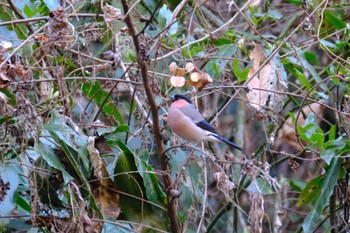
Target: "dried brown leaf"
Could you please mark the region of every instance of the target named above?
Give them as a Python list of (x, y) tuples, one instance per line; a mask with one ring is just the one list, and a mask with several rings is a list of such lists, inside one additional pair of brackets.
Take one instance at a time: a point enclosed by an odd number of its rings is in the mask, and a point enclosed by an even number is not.
[(0, 109), (0, 113), (6, 113), (8, 109), (8, 100), (7, 96), (3, 93), (0, 92), (0, 104), (1, 108)]
[(44, 33), (40, 34), (38, 34), (34, 36), (34, 39), (45, 42), (48, 42), (49, 40), (49, 36)]
[(263, 52), (257, 44), (250, 55), (250, 59), (254, 59), (253, 65), (249, 71), (248, 78), (251, 79), (247, 86), (250, 90), (247, 97), (251, 106), (258, 110), (258, 113), (262, 113), (265, 115), (266, 113), (276, 121), (276, 113), (280, 112), (283, 103), (286, 96), (277, 92), (282, 92), (287, 89), (287, 85), (284, 79), (286, 75), (282, 64), (279, 59), (278, 55), (275, 55), (271, 60), (271, 61), (264, 66), (257, 75), (253, 76), (259, 69), (261, 64), (265, 58)]
[(112, 67), (116, 68), (117, 67), (120, 65), (121, 60), (121, 56), (117, 53), (114, 52), (110, 50), (107, 51), (102, 54), (104, 59), (109, 60), (107, 61), (111, 61), (113, 62)]
[(103, 172), (102, 172), (104, 165), (99, 152), (95, 147), (95, 137), (89, 137), (88, 140), (87, 150), (88, 150), (90, 161), (94, 169), (94, 175), (99, 179), (103, 179)]
[(49, 37), (49, 41), (53, 42), (57, 44), (61, 47), (65, 49), (69, 47), (71, 47), (75, 40), (74, 32), (74, 28), (73, 25), (68, 22), (63, 8), (59, 7), (57, 10), (48, 12), (50, 13), (49, 14), (48, 24), (46, 28), (45, 26), (44, 33)]
[(118, 8), (112, 6), (108, 4), (107, 4), (101, 8), (104, 13), (104, 18), (107, 23), (117, 21), (122, 19), (121, 10)]
[(252, 193), (249, 195), (249, 199), (251, 206), (249, 213), (248, 219), (249, 227), (249, 232), (260, 233), (261, 233), (263, 228), (262, 224), (264, 216), (265, 216), (264, 205), (264, 198), (262, 194), (258, 193)]
[[(257, 75), (253, 78), (251, 80), (248, 84), (248, 86), (250, 90), (247, 95), (248, 101), (249, 99), (249, 104), (255, 108), (259, 111), (261, 110), (264, 105), (267, 98), (267, 92), (254, 89), (254, 88), (261, 89), (265, 89), (265, 91), (268, 87), (268, 76), (270, 69), (270, 65), (268, 64), (259, 72), (261, 73)], [(254, 60), (253, 61), (253, 64), (249, 71), (248, 75), (248, 79), (249, 79), (257, 72), (260, 67), (261, 62), (265, 59), (265, 57), (261, 49), (257, 44), (254, 48), (250, 55), (250, 59)]]
[(7, 75), (2, 72), (0, 72), (0, 89), (3, 90), (7, 89), (8, 85), (10, 84), (10, 80), (7, 76)]

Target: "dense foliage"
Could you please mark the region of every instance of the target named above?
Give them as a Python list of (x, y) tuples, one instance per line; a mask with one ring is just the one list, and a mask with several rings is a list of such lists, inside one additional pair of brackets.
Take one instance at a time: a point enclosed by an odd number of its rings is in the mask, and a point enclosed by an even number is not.
[[(349, 232), (349, 171), (350, 130), (349, 69), (350, 3), (346, 1), (307, 1), (291, 0), (283, 1), (183, 0), (39, 1), (35, 0), (21, 1), (3, 0), (0, 4), (0, 218), (2, 231), (57, 232), (324, 232)], [(216, 142), (198, 144), (185, 142), (172, 133), (166, 123), (166, 113), (170, 103), (170, 97), (177, 93), (187, 94), (203, 114), (221, 134), (245, 148), (241, 152)]]

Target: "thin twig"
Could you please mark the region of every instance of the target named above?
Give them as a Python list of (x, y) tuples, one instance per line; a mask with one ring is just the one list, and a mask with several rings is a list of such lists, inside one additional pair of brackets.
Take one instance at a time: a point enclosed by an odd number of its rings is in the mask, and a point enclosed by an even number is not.
[[(224, 29), (234, 21), (239, 14), (240, 13), (236, 13), (233, 17), (220, 27), (208, 34), (203, 37), (191, 42), (184, 45), (160, 57), (155, 58), (155, 60), (161, 60), (172, 55), (173, 54), (177, 53), (177, 52), (194, 44), (196, 44), (207, 39), (208, 37), (209, 39), (212, 35), (217, 33)], [(250, 4), (252, 0), (250, 0), (246, 2), (244, 6), (242, 6), (241, 10), (244, 10)]]
[[(138, 108), (142, 114), (145, 119), (147, 119), (148, 124), (152, 127), (153, 123), (153, 122), (149, 117), (149, 115), (146, 110), (145, 110), (141, 101), (137, 94), (133, 94), (135, 93), (135, 88), (131, 85), (129, 85), (129, 90), (131, 95), (134, 96), (134, 99), (138, 107)], [(124, 72), (126, 72), (125, 75), (125, 77), (126, 81), (131, 82), (126, 68), (123, 62), (121, 60), (120, 64)], [(132, 65), (128, 66), (131, 67), (131, 66)]]
[[(31, 22), (35, 22), (47, 20), (48, 18), (47, 16), (43, 16), (41, 17), (37, 17), (25, 19), (14, 20), (3, 22), (0, 23), (0, 26), (5, 26), (9, 25), (20, 24), (24, 23), (25, 24)], [(66, 17), (71, 18), (82, 17), (95, 18), (102, 18), (105, 16), (102, 14), (84, 13), (81, 13), (77, 14), (71, 14)]]
[(31, 35), (19, 45), (4, 59), (0, 65), (0, 69), (2, 69), (2, 68), (13, 55), (26, 44), (36, 35), (47, 26), (47, 23), (45, 24), (38, 29)]
[[(171, 227), (172, 233), (180, 233), (180, 230), (177, 218), (176, 207), (176, 198), (171, 198), (171, 192), (173, 188), (173, 184), (169, 173), (168, 158), (163, 154), (164, 148), (160, 132), (160, 128), (158, 112), (158, 107), (156, 103), (149, 83), (148, 72), (148, 68), (147, 61), (142, 58), (140, 44), (131, 16), (129, 14), (124, 17), (125, 24), (128, 26), (129, 32), (133, 40), (136, 52), (137, 58), (137, 62), (140, 68), (143, 84), (150, 107), (153, 123), (152, 131), (154, 136), (161, 165), (161, 169), (163, 170), (163, 177), (166, 189), (168, 200), (168, 215)], [(122, 0), (121, 2), (123, 7), (124, 13), (129, 12), (128, 0)]]
[[(256, 75), (260, 73), (260, 72), (270, 61), (279, 51), (286, 42), (289, 41), (289, 40), (304, 24), (306, 20), (305, 18), (287, 37), (283, 39), (283, 40), (271, 53), (268, 58), (264, 61), (256, 72), (252, 75), (250, 79), (245, 82), (245, 85), (247, 85)], [(230, 99), (226, 103), (221, 110), (216, 114), (219, 115), (223, 112), (236, 96), (239, 93), (237, 92), (233, 95), (232, 95)], [(315, 14), (318, 10), (320, 7), (326, 0), (323, 0), (314, 10), (314, 11), (310, 13), (310, 16)]]

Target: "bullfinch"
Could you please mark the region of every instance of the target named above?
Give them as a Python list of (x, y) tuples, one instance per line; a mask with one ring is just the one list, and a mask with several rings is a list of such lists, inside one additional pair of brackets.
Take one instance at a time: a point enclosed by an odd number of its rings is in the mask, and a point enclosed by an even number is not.
[(186, 96), (179, 94), (175, 94), (171, 99), (172, 103), (169, 108), (168, 113), (167, 120), (169, 125), (173, 132), (182, 138), (188, 141), (200, 142), (205, 141), (221, 141), (232, 147), (233, 147), (239, 150), (243, 150), (239, 146), (220, 135), (216, 131), (214, 127), (210, 125), (198, 111), (195, 107), (190, 99)]

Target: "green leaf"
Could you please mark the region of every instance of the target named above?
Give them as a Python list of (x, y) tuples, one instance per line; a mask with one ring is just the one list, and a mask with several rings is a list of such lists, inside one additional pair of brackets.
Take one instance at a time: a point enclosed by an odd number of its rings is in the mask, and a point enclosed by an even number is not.
[[(60, 146), (70, 163), (70, 164), (73, 168), (75, 173), (78, 177), (81, 183), (82, 192), (83, 196), (87, 199), (90, 205), (90, 207), (97, 211), (99, 218), (102, 218), (103, 216), (99, 208), (93, 195), (89, 184), (88, 179), (89, 174), (84, 173), (84, 169), (80, 169), (79, 165), (79, 161), (78, 161), (76, 156), (72, 154), (71, 150), (65, 142), (65, 141), (60, 138), (54, 131), (50, 131), (51, 136), (52, 136), (56, 143)], [(90, 167), (86, 170), (91, 171)]]
[(47, 145), (43, 143), (39, 142), (34, 145), (34, 148), (37, 153), (52, 167), (60, 171), (61, 171), (62, 175), (64, 179), (65, 184), (69, 183), (73, 178), (65, 169), (56, 155), (52, 148)]
[(107, 92), (103, 90), (99, 82), (97, 81), (93, 83), (91, 83), (87, 82), (82, 85), (82, 90), (85, 96), (86, 95), (90, 100), (94, 100), (96, 104), (100, 107), (102, 107), (103, 112), (108, 116), (113, 116), (117, 122), (118, 121), (121, 124), (125, 123), (124, 122), (122, 115), (119, 110), (115, 103), (111, 98)]
[(142, 155), (135, 157), (135, 163), (137, 167), (139, 173), (143, 179), (144, 184), (146, 189), (146, 193), (149, 200), (157, 204), (160, 200), (162, 204), (166, 204), (167, 202), (166, 194), (163, 191), (160, 185), (153, 169), (150, 165), (148, 165), (146, 161), (141, 158), (145, 158), (145, 156), (147, 160), (149, 155), (147, 151), (143, 151)]
[(233, 42), (231, 39), (227, 38), (217, 38), (214, 42), (215, 46), (220, 46), (230, 44), (234, 43)]
[(330, 140), (324, 143), (324, 150), (321, 151), (321, 156), (325, 161), (328, 165), (329, 165), (331, 161), (336, 154), (339, 154), (340, 151), (343, 151), (345, 146), (346, 146), (346, 141), (345, 143), (343, 136), (342, 138), (341, 136), (336, 139), (332, 140)]
[(27, 224), (22, 220), (24, 219), (19, 220), (17, 219), (13, 219), (13, 217), (7, 225), (6, 223), (6, 227), (9, 231), (10, 228), (12, 232), (26, 232), (33, 233), (38, 231), (38, 228), (35, 227), (31, 224)]
[(66, 145), (76, 151), (79, 157), (79, 161), (83, 164), (84, 170), (85, 172), (90, 173), (91, 171), (90, 163), (87, 148), (87, 138), (85, 138), (81, 135), (80, 135), (74, 130), (65, 124), (62, 120), (62, 118), (57, 118), (55, 123), (51, 124), (47, 124), (45, 125), (45, 129), (49, 131), (50, 134), (56, 137), (61, 140), (63, 141), (62, 145), (66, 146)]
[(31, 212), (31, 208), (29, 203), (18, 194), (18, 192), (15, 192), (14, 196), (13, 199), (14, 197), (14, 202), (20, 207), (26, 211), (30, 213)]
[(101, 136), (111, 134), (115, 134), (123, 132), (126, 132), (129, 128), (129, 126), (125, 124), (121, 124), (123, 125), (119, 125), (116, 127), (99, 128), (96, 129), (96, 130), (98, 134), (98, 136)]
[(251, 60), (247, 66), (242, 71), (241, 69), (238, 58), (236, 58), (233, 60), (232, 67), (232, 71), (237, 78), (239, 83), (246, 81), (248, 76), (249, 70), (253, 63), (253, 60)]
[(48, 179), (47, 177), (38, 175), (34, 178), (36, 178), (36, 184), (38, 188), (38, 192), (40, 199), (42, 203), (51, 207), (61, 208), (65, 207), (61, 199), (58, 194), (57, 190)]
[(273, 190), (271, 188), (271, 184), (264, 179), (260, 178), (255, 179), (247, 188), (247, 192), (248, 191), (251, 193), (256, 193), (264, 195), (273, 194)]
[(336, 133), (336, 126), (334, 125), (332, 125), (329, 131), (328, 136), (328, 140), (332, 141), (333, 140), (335, 139)]
[(275, 19), (275, 20), (279, 20), (284, 17), (283, 16), (283, 15), (279, 10), (275, 9), (269, 9), (268, 11), (268, 15), (269, 17)]
[(301, 83), (303, 85), (307, 88), (308, 91), (311, 90), (312, 86), (308, 79), (305, 77), (303, 73), (298, 70), (299, 69), (294, 68), (294, 71), (296, 72), (294, 72)]
[(308, 62), (312, 63), (314, 65), (319, 65), (316, 55), (314, 53), (307, 51), (305, 51), (304, 55)]
[(301, 0), (286, 0), (287, 3), (291, 3), (299, 6), (303, 3), (302, 2)]
[(340, 158), (333, 158), (331, 163), (326, 172), (326, 176), (320, 183), (317, 187), (316, 192), (314, 208), (311, 209), (311, 210), (305, 219), (303, 224), (303, 228), (304, 232), (311, 232), (314, 228), (317, 223), (318, 223), (319, 219), (322, 214), (324, 207), (328, 205), (328, 201), (333, 192), (334, 186), (336, 185), (339, 175), (341, 168)]
[(8, 103), (14, 107), (18, 106), (17, 105), (16, 98), (16, 96), (8, 90), (1, 90), (0, 88), (0, 93), (2, 93), (6, 95), (8, 99)]
[(323, 144), (325, 139), (323, 131), (320, 128), (317, 123), (316, 117), (314, 113), (310, 113), (307, 117), (305, 121), (304, 126), (298, 126), (297, 128), (301, 138), (302, 139), (312, 144), (308, 146), (310, 146), (314, 145), (315, 146), (322, 152), (323, 148)]
[[(28, 35), (28, 30), (24, 24), (12, 24), (7, 26), (7, 29), (15, 32), (18, 38), (19, 39), (23, 40), (27, 39)], [(7, 7), (4, 8), (1, 4), (0, 6), (0, 10), (1, 14), (0, 15), (0, 19), (2, 22), (13, 21), (12, 11)]]
[(29, 19), (30, 18), (34, 16), (35, 15), (28, 5), (26, 4), (25, 3), (23, 10), (23, 11), (26, 15)]
[(299, 192), (303, 192), (302, 191), (306, 186), (306, 182), (302, 180), (292, 179), (290, 179), (289, 182), (290, 187), (295, 191)]
[(316, 190), (323, 177), (321, 176), (319, 176), (309, 181), (300, 194), (300, 195), (297, 202), (297, 207), (299, 207), (306, 204), (311, 200), (317, 195)]
[(142, 213), (147, 212), (152, 210), (150, 206), (147, 202), (143, 202), (143, 200), (146, 200), (146, 193), (145, 188), (143, 184), (143, 180), (139, 173), (135, 164), (135, 160), (133, 152), (121, 141), (117, 141), (118, 148), (121, 151), (118, 155), (118, 159), (116, 165), (114, 169), (114, 182), (118, 185), (119, 191), (128, 194), (126, 195), (120, 195), (120, 203), (122, 212), (126, 215), (127, 219), (134, 220), (138, 220), (142, 219)]
[(331, 49), (336, 49), (336, 45), (335, 44), (324, 39), (322, 39), (320, 40), (321, 44), (322, 44)]
[(331, 25), (336, 27), (336, 28), (340, 30), (341, 29), (345, 28), (346, 27), (346, 23), (341, 19), (340, 19), (329, 11), (327, 10), (324, 11), (325, 19), (329, 21)]
[(212, 59), (206, 64), (205, 69), (207, 73), (208, 73), (210, 77), (219, 77), (223, 72), (224, 71), (229, 60), (226, 58), (231, 58), (234, 54), (238, 48), (238, 44), (228, 44), (226, 45), (220, 46), (214, 56), (218, 57), (222, 57), (222, 59)]
[(4, 124), (11, 125), (15, 124), (16, 122), (13, 118), (9, 116), (10, 117), (6, 117), (0, 118), (0, 125)]
[[(159, 1), (160, 0), (144, 0), (142, 1), (146, 4), (145, 5), (149, 7), (151, 11), (155, 10), (156, 7)], [(162, 4), (161, 2), (160, 7), (162, 7), (163, 3)]]
[[(310, 72), (310, 76), (318, 82), (322, 83), (319, 85), (323, 90), (327, 90), (328, 91), (327, 85), (322, 81), (322, 79), (318, 73), (315, 69), (315, 67), (310, 64), (305, 57), (305, 52), (302, 50), (297, 49), (297, 58), (291, 56), (287, 58), (289, 62), (293, 64), (298, 67), (300, 66), (303, 68), (300, 70), (305, 69)], [(295, 50), (295, 48), (290, 48), (291, 50)]]

